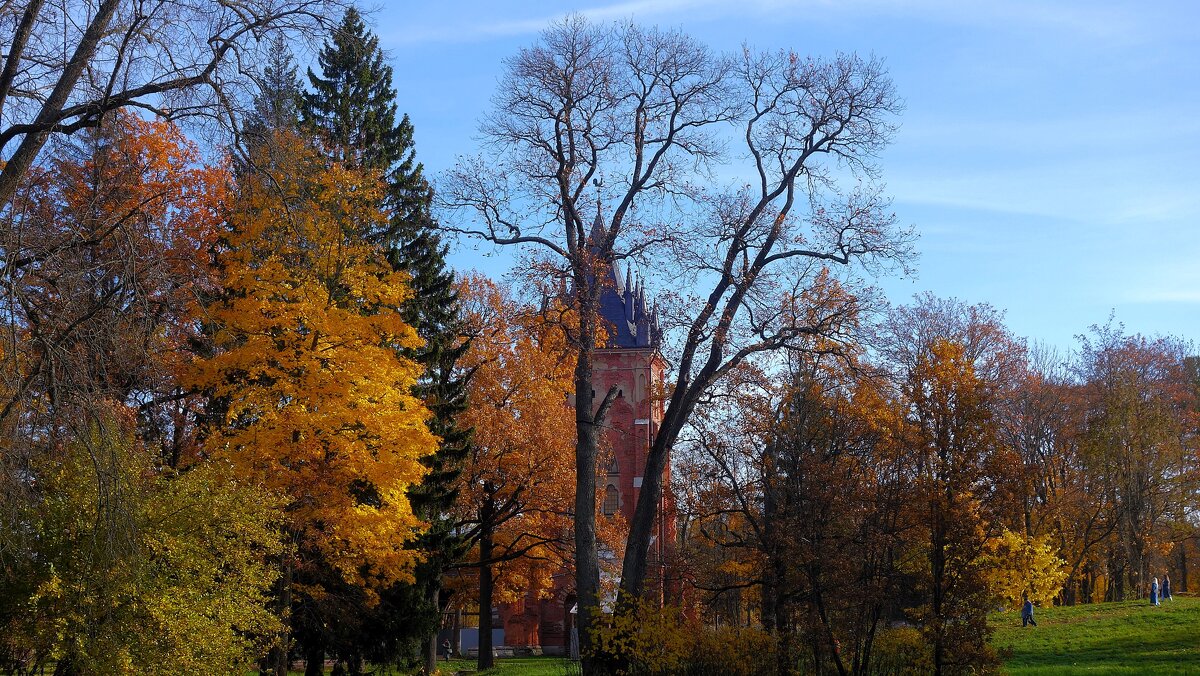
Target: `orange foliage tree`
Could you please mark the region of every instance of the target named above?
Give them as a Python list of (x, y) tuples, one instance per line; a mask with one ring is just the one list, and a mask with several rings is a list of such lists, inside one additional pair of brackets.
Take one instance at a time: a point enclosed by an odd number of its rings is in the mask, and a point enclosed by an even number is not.
[(31, 427), (58, 426), (44, 416), (62, 414), (101, 397), (138, 407), (149, 436), (161, 436), (167, 461), (173, 465), (186, 446), (181, 436), (188, 428), (178, 404), (174, 365), (195, 331), (188, 300), (210, 287), (204, 257), (216, 233), (229, 178), (224, 168), (201, 165), (197, 150), (169, 123), (145, 121), (133, 115), (115, 114), (99, 128), (82, 135), (73, 145), (62, 144), (54, 161), (33, 171), (5, 214), (0, 242), (4, 250), (5, 362), (0, 421), (21, 432), (10, 439), (17, 446), (46, 436), (29, 432)]
[(460, 425), (474, 429), (470, 454), (460, 478), (459, 522), (475, 545), (474, 564), (479, 570), (480, 643), (479, 665), (482, 670), (492, 665), (490, 613), (494, 600), (515, 601), (530, 589), (550, 593), (552, 573), (559, 571), (568, 557), (574, 490), (574, 415), (567, 398), (572, 391), (573, 364), (562, 329), (529, 307), (520, 305), (497, 284), (477, 275), (465, 278), (460, 291), (471, 340), (469, 350), (461, 364), (472, 373), (468, 389), (469, 408), (461, 415)]
[(993, 511), (995, 487), (1006, 482), (987, 474), (1001, 464), (991, 460), (1008, 455), (995, 426), (996, 411), (1012, 381), (1011, 375), (1023, 362), (1023, 347), (1005, 331), (996, 312), (987, 306), (971, 306), (926, 295), (912, 306), (895, 309), (890, 320), (890, 337), (886, 351), (895, 371), (895, 380), (907, 423), (903, 439), (916, 479), (911, 501), (912, 519), (924, 536), (914, 542), (903, 566), (915, 575), (922, 603), (915, 611), (931, 650), (927, 667), (935, 673), (995, 667), (995, 656), (987, 644), (989, 633), (986, 616), (992, 601), (986, 584), (984, 562), (989, 531), (997, 527), (998, 517)]
[[(338, 572), (346, 583), (367, 588), (407, 579), (419, 554), (402, 546), (423, 527), (411, 509), (405, 492), (426, 472), (418, 459), (434, 450), (437, 439), (426, 429), (427, 408), (410, 393), (420, 369), (398, 351), (420, 344), (414, 330), (402, 320), (398, 309), (409, 293), (402, 273), (393, 272), (379, 249), (363, 243), (362, 232), (381, 225), (386, 215), (378, 209), (381, 187), (378, 175), (331, 163), (296, 137), (281, 132), (271, 151), (275, 160), (244, 176), (229, 213), (226, 237), (217, 255), (224, 295), (205, 309), (216, 351), (192, 365), (186, 382), (211, 395), (216, 419), (205, 452), (230, 461), (240, 472), (285, 497), (289, 531), (303, 560), (318, 558)], [(322, 588), (296, 585), (303, 596), (320, 597)]]

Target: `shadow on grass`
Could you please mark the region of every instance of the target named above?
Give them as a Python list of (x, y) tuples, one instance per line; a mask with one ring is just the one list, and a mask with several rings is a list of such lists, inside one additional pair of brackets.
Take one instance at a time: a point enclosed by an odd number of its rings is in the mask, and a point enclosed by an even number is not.
[(1000, 648), (1012, 646), (1012, 656), (1005, 665), (1009, 673), (1019, 676), (1078, 673), (1099, 674), (1163, 674), (1200, 673), (1200, 639), (1196, 636), (1200, 623), (1200, 603), (1190, 600), (1177, 606), (1153, 608), (1144, 603), (1130, 602), (1047, 610), (1039, 615), (1039, 627), (1023, 629), (1006, 614), (997, 617), (999, 625), (993, 644)]

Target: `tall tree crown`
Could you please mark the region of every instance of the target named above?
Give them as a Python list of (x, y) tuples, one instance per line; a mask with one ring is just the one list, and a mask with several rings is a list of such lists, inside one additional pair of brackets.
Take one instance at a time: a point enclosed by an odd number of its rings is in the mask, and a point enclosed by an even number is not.
[(439, 586), (443, 569), (462, 554), (461, 536), (453, 532), (445, 515), (457, 499), (456, 480), (468, 448), (467, 432), (457, 427), (456, 419), (466, 407), (465, 379), (456, 364), (465, 351), (453, 274), (445, 266), (445, 251), (430, 213), (431, 191), (414, 156), (413, 128), (406, 115), (397, 122), (396, 92), (392, 86), (392, 69), (387, 63), (376, 36), (367, 29), (359, 12), (349, 9), (318, 55), (320, 73), (307, 72), (311, 89), (301, 100), (301, 118), (333, 152), (349, 163), (382, 172), (388, 185), (380, 200), (390, 217), (365, 234), (370, 241), (385, 248), (391, 269), (405, 272), (414, 294), (401, 305), (401, 314), (422, 340), (421, 345), (402, 349), (404, 356), (420, 364), (424, 370), (412, 392), (433, 412), (428, 427), (440, 439), (437, 453), (421, 458), (427, 472), (421, 483), (410, 487), (407, 495), (414, 512), (430, 527), (414, 541), (405, 545), (427, 553), (416, 573), (416, 585), (391, 588), (380, 608), (361, 623), (365, 630), (357, 632), (359, 642), (388, 646), (378, 656), (390, 658), (416, 637), (434, 635), (438, 613)]
[(351, 7), (318, 54), (319, 75), (310, 68), (307, 73), (311, 91), (304, 94), (301, 104), (302, 121), (318, 130), (332, 150), (346, 155), (342, 159), (351, 163), (383, 171), (390, 186), (387, 206), (394, 211), (393, 226), (376, 236), (384, 245), (393, 245), (401, 237), (397, 230), (400, 223), (418, 219), (428, 212), (429, 190), (413, 147), (413, 127), (406, 115), (397, 122), (396, 90), (392, 86), (393, 71), (379, 45), (378, 37), (368, 30), (357, 10)]

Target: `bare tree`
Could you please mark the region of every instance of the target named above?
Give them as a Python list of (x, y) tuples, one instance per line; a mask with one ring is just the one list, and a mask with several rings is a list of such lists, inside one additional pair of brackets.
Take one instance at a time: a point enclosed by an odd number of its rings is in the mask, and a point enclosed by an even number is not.
[[(866, 290), (861, 265), (903, 263), (909, 254), (909, 234), (898, 228), (875, 184), (873, 158), (894, 132), (889, 118), (902, 107), (880, 62), (845, 55), (829, 60), (803, 58), (788, 52), (760, 52), (747, 48), (735, 57), (720, 57), (684, 34), (629, 25), (601, 26), (576, 16), (549, 27), (538, 44), (512, 57), (482, 130), (489, 144), (485, 155), (463, 161), (440, 186), (444, 206), (470, 214), (456, 230), (496, 244), (529, 246), (531, 266), (544, 279), (558, 279), (578, 313), (571, 332), (578, 353), (575, 380), (577, 424), (576, 569), (582, 648), (597, 601), (598, 573), (594, 508), (597, 433), (616, 391), (601, 394), (598, 405), (591, 380), (599, 326), (598, 301), (610, 265), (653, 253), (676, 284), (675, 383), (649, 453), (623, 564), (622, 597), (641, 595), (669, 451), (702, 395), (734, 367), (759, 355), (810, 343), (814, 335), (835, 340), (849, 332)], [(843, 193), (838, 186), (848, 179), (856, 187)], [(727, 151), (733, 141), (743, 146), (739, 154)], [(734, 175), (727, 188), (717, 176)], [(597, 205), (608, 205), (606, 220)]]
[(6, 206), (49, 138), (97, 126), (107, 113), (124, 107), (138, 107), (170, 119), (199, 115), (218, 117), (233, 126), (239, 96), (236, 90), (253, 71), (265, 37), (272, 32), (306, 31), (321, 25), (325, 18), (341, 14), (330, 10), (340, 0), (246, 0), (238, 2), (183, 0), (28, 0), (0, 5), (0, 34), (5, 54), (0, 76), (0, 152), (8, 159), (0, 173), (0, 206)]

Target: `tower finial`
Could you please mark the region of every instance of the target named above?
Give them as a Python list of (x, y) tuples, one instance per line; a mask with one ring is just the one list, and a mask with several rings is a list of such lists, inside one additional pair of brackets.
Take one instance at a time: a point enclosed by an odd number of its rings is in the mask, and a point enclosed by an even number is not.
[(597, 220), (599, 220), (601, 216), (602, 198), (600, 189), (603, 187), (603, 182), (601, 178), (598, 177), (593, 179), (592, 183), (596, 190), (596, 206)]

